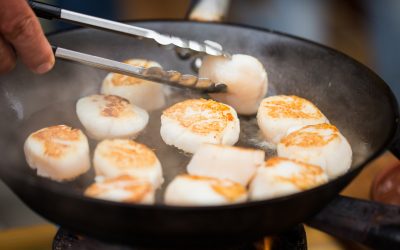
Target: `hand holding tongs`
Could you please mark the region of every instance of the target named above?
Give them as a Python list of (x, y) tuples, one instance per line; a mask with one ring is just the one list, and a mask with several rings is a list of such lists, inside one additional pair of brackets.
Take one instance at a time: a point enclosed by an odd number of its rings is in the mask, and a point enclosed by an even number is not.
[[(161, 45), (168, 45), (173, 47), (182, 52), (197, 53), (201, 53), (214, 56), (229, 56), (229, 54), (223, 51), (222, 46), (212, 41), (205, 41), (202, 43), (173, 36), (161, 34), (155, 31), (121, 23), (66, 10), (50, 5), (34, 1), (29, 1), (30, 6), (38, 17), (49, 19), (58, 19), (80, 25), (114, 32), (134, 37), (141, 37), (153, 40)], [(54, 55), (58, 58), (77, 62), (98, 68), (139, 78), (153, 81), (178, 87), (190, 88), (207, 92), (220, 92), (226, 90), (226, 85), (222, 83), (214, 83), (210, 80), (206, 78), (199, 78), (192, 75), (182, 74), (176, 71), (171, 70), (167, 71), (157, 67), (146, 68), (138, 67), (108, 59), (53, 46)]]

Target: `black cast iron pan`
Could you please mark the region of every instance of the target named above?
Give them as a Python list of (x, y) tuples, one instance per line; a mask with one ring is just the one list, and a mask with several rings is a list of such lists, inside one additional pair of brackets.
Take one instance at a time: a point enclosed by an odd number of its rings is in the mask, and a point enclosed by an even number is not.
[[(271, 31), (242, 26), (223, 24), (210, 24), (180, 21), (134, 22), (135, 25), (196, 40), (212, 39), (222, 44), (229, 51), (255, 56), (264, 64), (269, 76), (269, 95), (282, 94), (298, 95), (314, 102), (348, 139), (353, 149), (354, 158), (351, 170), (346, 174), (326, 184), (308, 191), (276, 199), (225, 206), (211, 207), (176, 207), (163, 205), (161, 199), (155, 206), (121, 204), (87, 198), (82, 195), (83, 190), (93, 181), (93, 171), (69, 183), (59, 183), (38, 177), (26, 164), (23, 152), (23, 142), (31, 132), (49, 125), (62, 124), (83, 128), (76, 117), (74, 105), (80, 97), (99, 92), (101, 82), (107, 72), (58, 60), (54, 70), (43, 76), (33, 75), (20, 64), (12, 73), (0, 77), (0, 113), (2, 119), (0, 133), (1, 177), (26, 204), (42, 216), (70, 230), (91, 236), (122, 243), (167, 244), (192, 244), (194, 240), (198, 244), (219, 243), (241, 241), (279, 232), (304, 221), (335, 234), (344, 234), (371, 246), (395, 246), (399, 236), (394, 229), (399, 229), (399, 207), (385, 207), (376, 203), (365, 203), (336, 195), (362, 170), (365, 165), (390, 147), (400, 156), (395, 140), (398, 123), (398, 107), (393, 95), (385, 83), (374, 73), (356, 61), (336, 51), (302, 39)], [(144, 42), (118, 35), (91, 29), (80, 29), (49, 35), (50, 42), (54, 45), (118, 60), (135, 57), (156, 60), (167, 69), (191, 72), (190, 63), (178, 59), (173, 52)], [(152, 147), (162, 163), (166, 182), (163, 187), (178, 173), (184, 171), (189, 157), (164, 144), (159, 134), (161, 110), (150, 113), (150, 124), (137, 140)], [(238, 146), (263, 147), (254, 117), (241, 117), (241, 136)], [(179, 89), (169, 89), (167, 106), (185, 98), (196, 97), (195, 93)], [(267, 151), (267, 157), (273, 155), (272, 151)], [(91, 142), (91, 149), (95, 147), (95, 142)]]

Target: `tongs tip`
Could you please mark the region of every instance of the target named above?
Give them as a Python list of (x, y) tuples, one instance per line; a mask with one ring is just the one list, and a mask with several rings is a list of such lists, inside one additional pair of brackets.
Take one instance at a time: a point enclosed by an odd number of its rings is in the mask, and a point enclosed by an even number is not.
[(223, 83), (215, 83), (211, 85), (210, 85), (207, 90), (206, 92), (209, 93), (223, 93), (227, 92), (227, 85)]
[(231, 56), (228, 52), (224, 51), (222, 45), (214, 41), (209, 40), (205, 40), (204, 42), (205, 46), (205, 50), (206, 54), (216, 56), (222, 56), (230, 59), (231, 57)]

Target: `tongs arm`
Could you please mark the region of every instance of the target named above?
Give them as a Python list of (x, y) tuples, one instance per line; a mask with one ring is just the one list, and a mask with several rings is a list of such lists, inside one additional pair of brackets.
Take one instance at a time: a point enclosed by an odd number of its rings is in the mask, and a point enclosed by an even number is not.
[(91, 16), (67, 10), (51, 5), (35, 1), (29, 1), (30, 6), (38, 17), (49, 19), (58, 19), (80, 25), (109, 31), (130, 36), (151, 39), (163, 46), (171, 45), (181, 50), (188, 50), (189, 52), (200, 53), (216, 56), (229, 56), (229, 54), (223, 51), (222, 46), (214, 42), (209, 41), (205, 41), (202, 43), (196, 41), (183, 39), (184, 38), (161, 34), (153, 30), (143, 28), (109, 20)]
[(59, 7), (35, 1), (29, 1), (30, 5), (32, 9), (38, 17), (47, 19), (51, 20), (53, 19), (57, 19), (65, 21), (83, 26), (92, 27), (97, 29), (101, 29), (130, 36), (138, 37), (153, 38), (155, 31), (150, 30), (122, 23), (100, 18), (95, 17), (59, 8)]
[[(135, 37), (142, 37), (152, 39), (162, 45), (174, 45), (180, 49), (187, 50), (198, 53), (205, 53), (211, 55), (226, 55), (218, 45), (213, 43), (198, 43), (198, 42), (161, 34), (155, 31), (109, 20), (95, 17), (71, 11), (65, 10), (55, 6), (35, 1), (29, 1), (30, 6), (38, 17), (49, 19), (58, 19), (81, 25), (109, 31)], [(139, 78), (166, 84), (177, 87), (189, 88), (206, 92), (221, 92), (226, 91), (226, 84), (215, 83), (206, 78), (199, 78), (195, 76), (187, 74), (182, 74), (176, 71), (170, 70), (167, 71), (157, 67), (147, 68), (136, 67), (131, 65), (92, 55), (82, 53), (53, 46), (53, 51), (56, 57), (66, 60), (77, 62), (98, 68)]]
[(226, 91), (226, 85), (221, 83), (214, 83), (210, 80), (206, 78), (199, 78), (193, 75), (186, 74), (182, 74), (176, 71), (170, 70), (164, 70), (158, 67), (153, 67), (147, 68), (137, 67), (124, 63), (100, 57), (53, 46), (52, 46), (54, 54), (58, 58), (76, 62), (113, 72), (135, 77), (146, 80), (158, 82), (176, 87), (187, 88), (198, 90), (210, 93), (211, 92), (222, 92)]

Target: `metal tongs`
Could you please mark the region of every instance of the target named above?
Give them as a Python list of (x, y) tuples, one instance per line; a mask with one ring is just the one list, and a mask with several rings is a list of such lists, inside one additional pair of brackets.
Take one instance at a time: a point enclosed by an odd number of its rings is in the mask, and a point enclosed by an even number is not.
[[(228, 53), (224, 52), (222, 46), (217, 43), (210, 41), (205, 41), (202, 43), (173, 36), (161, 34), (156, 31), (91, 16), (67, 10), (51, 5), (35, 1), (29, 1), (30, 6), (38, 17), (49, 19), (58, 19), (80, 25), (113, 32), (139, 38), (146, 38), (154, 41), (161, 45), (174, 48), (179, 52), (187, 52), (190, 54), (203, 54), (215, 56), (224, 56), (229, 57)], [(177, 87), (189, 88), (206, 92), (221, 92), (226, 91), (226, 85), (222, 83), (215, 83), (207, 78), (199, 78), (193, 75), (185, 74), (172, 70), (166, 70), (156, 67), (147, 68), (137, 67), (124, 63), (100, 57), (58, 47), (52, 46), (55, 57), (80, 63), (113, 72), (166, 84)]]

